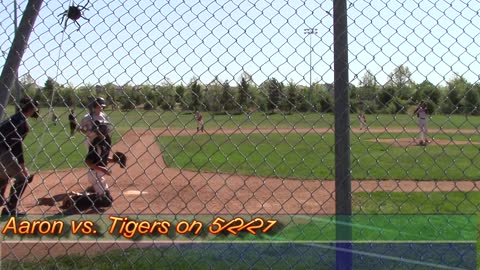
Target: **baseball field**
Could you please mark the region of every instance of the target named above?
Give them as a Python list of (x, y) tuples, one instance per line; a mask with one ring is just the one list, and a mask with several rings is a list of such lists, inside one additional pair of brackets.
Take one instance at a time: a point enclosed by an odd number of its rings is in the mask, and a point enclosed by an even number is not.
[[(67, 111), (62, 108), (54, 108), (61, 121), (55, 126), (48, 117), (31, 122), (32, 130), (26, 140), (27, 167), (38, 174), (35, 181), (29, 185), (21, 202), (21, 210), (40, 219), (91, 219), (107, 225), (110, 214), (135, 218), (160, 218), (174, 222), (197, 219), (205, 224), (219, 216), (229, 220), (241, 215), (245, 220), (258, 218), (279, 220), (278, 226), (268, 233), (256, 235), (245, 233), (237, 235), (228, 234), (172, 235), (135, 240), (91, 237), (78, 238), (74, 235), (64, 236), (41, 243), (33, 237), (22, 242), (14, 237), (3, 236), (1, 269), (37, 268), (40, 260), (44, 268), (87, 268), (93, 263), (100, 269), (107, 269), (113, 263), (125, 268), (149, 269), (154, 261), (159, 268), (173, 266), (177, 269), (213, 267), (218, 269), (235, 263), (241, 268), (271, 266), (280, 269), (288, 269), (300, 264), (306, 268), (331, 269), (335, 251), (330, 245), (335, 239), (335, 203), (333, 114), (298, 114), (205, 115), (206, 133), (197, 133), (193, 114), (149, 111), (106, 111), (116, 127), (113, 150), (126, 152), (130, 162), (125, 170), (115, 166), (109, 184), (115, 202), (101, 215), (89, 212), (74, 216), (61, 216), (59, 206), (67, 191), (80, 191), (87, 186), (86, 167), (83, 162), (86, 150), (83, 137), (78, 132), (74, 138), (69, 137)], [(434, 261), (451, 252), (442, 242), (466, 243), (464, 260), (447, 262), (467, 267), (473, 263), (468, 256), (469, 245), (475, 245), (477, 238), (476, 208), (480, 201), (479, 183), (480, 173), (476, 160), (480, 152), (479, 117), (433, 115), (428, 124), (431, 143), (425, 147), (416, 145), (416, 119), (410, 115), (370, 115), (368, 130), (360, 130), (356, 115), (351, 115), (351, 156), (353, 216), (352, 222), (353, 236), (359, 251), (354, 258), (360, 266), (382, 264), (376, 254), (399, 264), (398, 270), (414, 265), (424, 269), (431, 269)], [(413, 259), (427, 242), (439, 242), (438, 255), (420, 264)], [(370, 241), (396, 242), (399, 246), (360, 247)], [(394, 251), (402, 251), (405, 258), (413, 257), (401, 263), (395, 260)], [(42, 260), (48, 256), (60, 256), (53, 259)], [(245, 259), (234, 256), (240, 251)], [(98, 254), (99, 250), (111, 250), (104, 254)], [(103, 231), (109, 227), (99, 225)]]

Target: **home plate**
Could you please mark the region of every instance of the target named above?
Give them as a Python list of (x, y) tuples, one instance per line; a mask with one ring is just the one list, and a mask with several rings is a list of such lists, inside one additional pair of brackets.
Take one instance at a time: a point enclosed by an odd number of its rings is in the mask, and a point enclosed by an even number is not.
[(149, 192), (137, 190), (129, 190), (124, 192), (123, 193), (123, 194), (128, 195), (137, 195), (146, 194)]

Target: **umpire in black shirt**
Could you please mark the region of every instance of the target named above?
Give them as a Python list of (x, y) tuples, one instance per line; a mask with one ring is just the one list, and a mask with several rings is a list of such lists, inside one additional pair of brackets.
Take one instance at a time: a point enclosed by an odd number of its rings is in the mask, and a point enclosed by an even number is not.
[[(30, 98), (25, 97), (20, 100), (20, 111), (15, 114), (0, 124), (0, 206), (4, 205), (1, 216), (17, 216), (16, 208), (19, 200), (27, 184), (29, 179), (32, 179), (29, 174), (28, 170), (25, 166), (23, 151), (23, 141), (29, 131), (29, 126), (27, 122), (27, 117), (38, 118), (39, 114), (38, 102)], [(15, 178), (14, 182), (11, 187), (8, 200), (5, 199), (4, 194), (10, 178)]]

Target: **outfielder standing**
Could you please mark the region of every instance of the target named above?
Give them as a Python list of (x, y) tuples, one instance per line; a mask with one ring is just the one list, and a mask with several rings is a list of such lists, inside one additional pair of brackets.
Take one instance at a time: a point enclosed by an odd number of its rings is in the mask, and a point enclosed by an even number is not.
[(56, 126), (58, 121), (58, 116), (54, 113), (56, 112), (53, 112), (52, 117), (52, 121), (54, 124), (54, 126)]
[(425, 145), (429, 142), (427, 138), (427, 123), (428, 111), (426, 103), (422, 101), (418, 107), (416, 108), (415, 112), (418, 118), (418, 123), (420, 131), (420, 140), (419, 144), (421, 145)]
[(365, 128), (367, 131), (368, 129), (367, 122), (365, 114), (363, 113), (364, 112), (360, 113), (357, 117), (360, 123), (361, 123), (360, 130), (363, 130)]
[[(19, 215), (16, 210), (18, 202), (24, 191), (28, 183), (33, 179), (25, 165), (23, 150), (23, 142), (30, 129), (27, 121), (27, 117), (38, 118), (39, 114), (38, 102), (30, 98), (22, 98), (20, 101), (20, 111), (12, 116), (7, 120), (0, 124), (0, 206), (5, 205), (1, 215), (4, 216), (15, 216)], [(5, 200), (4, 195), (10, 177), (15, 179), (11, 187), (8, 200)]]
[(204, 132), (204, 122), (202, 114), (198, 111), (196, 111), (195, 116), (195, 118), (197, 122), (197, 132), (202, 131), (200, 132)]
[(68, 116), (69, 123), (70, 129), (70, 136), (71, 138), (74, 137), (74, 134), (77, 128), (77, 121), (75, 115), (73, 108)]

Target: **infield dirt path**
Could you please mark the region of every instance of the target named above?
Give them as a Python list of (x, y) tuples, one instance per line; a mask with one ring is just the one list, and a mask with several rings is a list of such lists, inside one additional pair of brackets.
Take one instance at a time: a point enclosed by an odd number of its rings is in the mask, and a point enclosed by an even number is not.
[[(301, 180), (213, 173), (183, 170), (176, 168), (167, 168), (157, 143), (157, 136), (193, 135), (195, 131), (185, 130), (142, 130), (136, 129), (126, 133), (112, 150), (125, 152), (129, 157), (129, 166), (126, 171), (115, 165), (113, 176), (108, 182), (115, 200), (113, 207), (107, 210), (106, 214), (271, 214), (309, 214), (313, 215), (334, 213), (335, 201), (335, 182), (327, 180)], [(54, 200), (59, 200), (66, 191), (80, 191), (89, 184), (86, 175), (86, 169), (73, 169), (75, 170), (42, 172), (28, 188), (22, 201), (23, 210), (31, 214), (54, 214), (59, 212), (59, 202), (53, 204)], [(480, 181), (423, 181), (401, 180), (353, 180), (352, 185), (352, 192), (395, 191), (411, 192), (420, 191), (426, 192), (437, 191), (468, 191), (479, 190)], [(332, 133), (331, 129), (218, 129), (208, 131), (209, 134), (258, 133)], [(387, 132), (416, 132), (416, 129), (380, 129), (376, 128), (367, 131), (353, 130), (355, 132), (382, 133)], [(478, 130), (431, 130), (430, 133), (454, 133), (475, 134)], [(45, 201), (50, 201), (49, 205), (45, 205)]]

